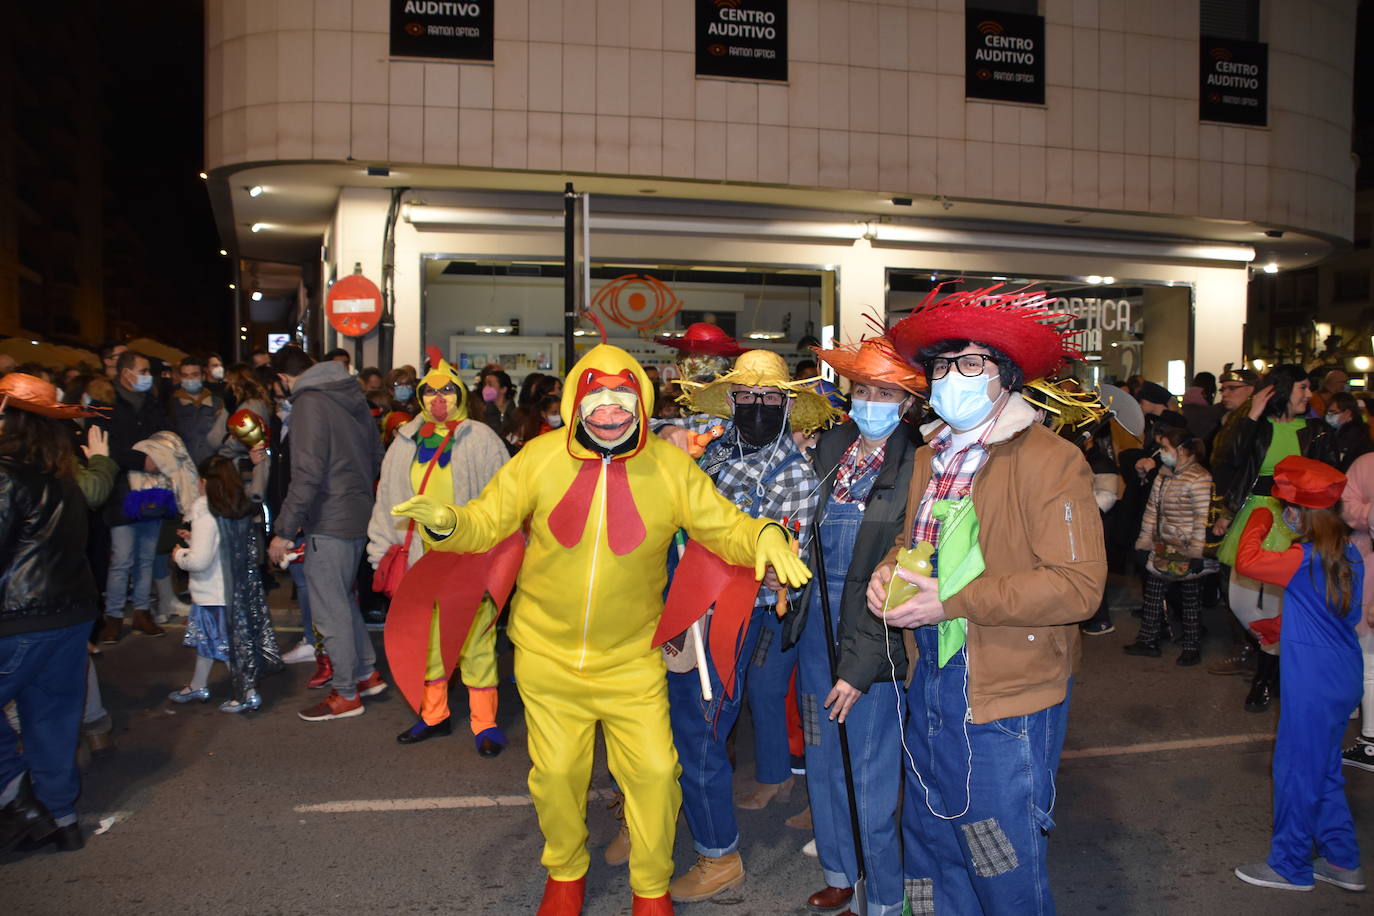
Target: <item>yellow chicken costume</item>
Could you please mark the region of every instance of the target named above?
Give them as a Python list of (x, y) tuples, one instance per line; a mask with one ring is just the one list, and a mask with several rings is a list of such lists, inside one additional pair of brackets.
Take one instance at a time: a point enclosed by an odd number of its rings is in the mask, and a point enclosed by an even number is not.
[[(396, 736), (400, 744), (412, 744), (452, 732), (447, 694), (454, 665), (442, 652), (444, 626), (463, 626), (458, 667), (469, 698), (469, 721), (479, 755), (494, 758), (508, 742), (496, 722), (498, 684), (495, 651), (497, 605), (483, 594), (471, 624), (443, 615), (444, 578), (456, 558), (451, 555), (423, 558), (424, 541), (403, 521), (390, 514), (390, 507), (421, 492), (445, 504), (464, 503), (477, 495), (509, 457), (502, 440), (486, 424), (468, 421), (466, 386), (437, 348), (430, 347), (428, 372), (418, 383), (421, 416), (400, 426), (383, 460), (375, 505), (369, 525), (368, 559), (383, 580), (395, 575), (400, 581), (393, 594), (386, 633), (386, 649), (394, 681), (420, 716), (413, 726)], [(404, 576), (388, 570), (388, 563), (404, 563)], [(383, 589), (398, 583), (382, 581)]]
[(423, 495), (397, 506), (393, 512), (418, 519), (435, 550), (474, 553), (490, 550), (529, 520), (529, 543), (519, 572), (508, 633), (515, 646), (515, 674), (525, 706), (532, 763), (529, 786), (546, 843), (541, 861), (549, 873), (539, 916), (575, 916), (581, 912), (589, 859), (585, 818), (596, 724), (602, 724), (609, 766), (624, 793), (627, 824), (632, 838), (630, 872), (634, 916), (657, 916), (673, 912), (667, 889), (671, 877), (675, 822), (680, 801), (679, 767), (669, 724), (664, 661), (651, 642), (662, 610), (666, 575), (664, 557), (678, 527), (731, 564), (753, 565), (759, 578), (770, 563), (784, 581), (798, 585), (808, 577), (780, 525), (739, 512), (684, 452), (650, 433), (645, 405), (652, 403), (652, 386), (640, 364), (626, 351), (602, 343), (577, 362), (565, 383), (561, 411), (566, 426), (531, 440), (496, 475), (479, 497), (461, 506), (444, 506)]

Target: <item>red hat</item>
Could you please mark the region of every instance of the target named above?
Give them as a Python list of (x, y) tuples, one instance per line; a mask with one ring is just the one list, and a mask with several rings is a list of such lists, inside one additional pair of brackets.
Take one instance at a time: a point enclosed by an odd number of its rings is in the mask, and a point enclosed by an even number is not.
[(897, 323), (888, 334), (898, 354), (913, 364), (921, 350), (945, 341), (965, 340), (995, 348), (1006, 354), (1022, 371), (1028, 381), (1047, 377), (1059, 370), (1067, 359), (1082, 359), (1082, 353), (1068, 341), (1079, 332), (1070, 328), (1075, 316), (1049, 311), (1044, 293), (1029, 293), (1024, 290), (994, 295), (1001, 283), (987, 288), (954, 293), (939, 299), (940, 287), (931, 290), (910, 315)]
[(653, 338), (657, 343), (677, 349), (683, 354), (702, 354), (729, 357), (736, 357), (747, 351), (733, 338), (728, 335), (719, 327), (711, 323), (698, 322), (689, 326), (681, 337), (661, 336)]
[(1278, 463), (1275, 469), (1272, 496), (1283, 501), (1310, 508), (1329, 508), (1339, 500), (1347, 480), (1346, 475), (1329, 465), (1319, 461), (1299, 456), (1289, 456)]
[(74, 405), (64, 405), (56, 399), (56, 387), (52, 384), (34, 376), (13, 371), (0, 379), (0, 413), (8, 406), (53, 418), (68, 419), (103, 416), (98, 409)]

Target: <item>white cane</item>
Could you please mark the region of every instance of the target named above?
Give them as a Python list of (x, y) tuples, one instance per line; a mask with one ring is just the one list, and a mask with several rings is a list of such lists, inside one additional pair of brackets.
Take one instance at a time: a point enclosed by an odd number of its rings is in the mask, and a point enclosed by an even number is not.
[[(696, 668), (704, 701), (710, 703), (713, 697), (704, 644), (704, 636), (700, 618), (693, 622), (689, 628), (692, 634), (696, 659)], [(679, 530), (674, 537), (679, 563), (682, 561), (686, 547), (686, 541), (683, 531)]]

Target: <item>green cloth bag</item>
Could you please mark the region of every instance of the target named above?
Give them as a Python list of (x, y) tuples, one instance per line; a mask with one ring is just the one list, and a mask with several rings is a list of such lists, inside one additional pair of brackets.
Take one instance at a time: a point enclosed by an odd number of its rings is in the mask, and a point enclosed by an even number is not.
[[(943, 603), (955, 595), (985, 571), (985, 564), (979, 541), (979, 524), (971, 497), (958, 500), (937, 500), (932, 509), (932, 516), (941, 521), (937, 548), (938, 596)], [(941, 668), (965, 645), (967, 637), (967, 618), (956, 618), (938, 623), (938, 664)]]
[(1218, 548), (1216, 556), (1219, 562), (1234, 569), (1241, 534), (1255, 508), (1263, 507), (1271, 509), (1275, 522), (1262, 544), (1265, 551), (1281, 552), (1287, 549), (1294, 541), (1296, 534), (1283, 520), (1283, 504), (1277, 499), (1270, 496), (1251, 495), (1245, 502), (1230, 526)]

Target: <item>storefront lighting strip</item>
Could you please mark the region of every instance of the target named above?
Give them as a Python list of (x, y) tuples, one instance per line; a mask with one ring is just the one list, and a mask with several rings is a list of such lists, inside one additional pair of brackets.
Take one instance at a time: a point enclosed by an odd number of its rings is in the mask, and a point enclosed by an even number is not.
[[(1247, 264), (1255, 259), (1255, 251), (1251, 246), (1219, 243), (1117, 239), (1083, 235), (1068, 236), (915, 226), (878, 222), (838, 222), (721, 218), (614, 213), (600, 213), (591, 216), (591, 230), (605, 233), (682, 235), (709, 237), (736, 236), (752, 238), (806, 238), (853, 242), (864, 237), (878, 244), (1031, 252), (1057, 252), (1101, 257), (1224, 262)], [(411, 203), (403, 208), (404, 219), (420, 230), (464, 231), (502, 229), (531, 229), (562, 232), (563, 214), (557, 211), (509, 210), (431, 205)]]

